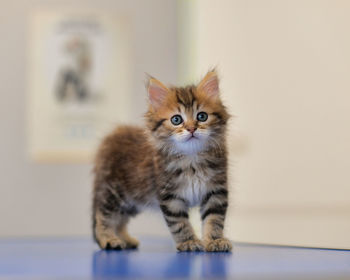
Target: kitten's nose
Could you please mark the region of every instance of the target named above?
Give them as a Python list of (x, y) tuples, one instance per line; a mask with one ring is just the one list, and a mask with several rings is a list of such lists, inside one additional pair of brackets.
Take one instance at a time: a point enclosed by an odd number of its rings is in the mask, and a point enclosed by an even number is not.
[(195, 127), (191, 127), (187, 128), (188, 131), (193, 134), (197, 128)]

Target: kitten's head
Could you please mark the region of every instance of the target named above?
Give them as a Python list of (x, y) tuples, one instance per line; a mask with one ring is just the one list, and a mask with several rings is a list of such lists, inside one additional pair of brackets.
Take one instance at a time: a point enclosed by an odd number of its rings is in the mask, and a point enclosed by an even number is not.
[(197, 86), (179, 87), (167, 87), (155, 78), (150, 77), (147, 87), (149, 98), (149, 109), (146, 115), (147, 124), (149, 128), (156, 140), (158, 147), (174, 153), (187, 154), (195, 154), (199, 152), (213, 148), (220, 149), (224, 137), (226, 125), (229, 115), (221, 101), (219, 94), (219, 82), (217, 74), (215, 70), (209, 72)]

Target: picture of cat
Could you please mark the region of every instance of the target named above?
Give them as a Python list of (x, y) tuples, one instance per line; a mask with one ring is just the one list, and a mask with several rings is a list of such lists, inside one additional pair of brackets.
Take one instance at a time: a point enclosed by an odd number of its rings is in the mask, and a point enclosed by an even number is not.
[(86, 101), (89, 97), (88, 75), (91, 70), (91, 52), (90, 48), (89, 41), (80, 36), (71, 38), (65, 45), (65, 53), (68, 58), (67, 64), (61, 69), (56, 90), (56, 95), (58, 100), (62, 102), (70, 100), (75, 101), (82, 102)]
[[(232, 247), (231, 242), (223, 236), (224, 223), (228, 202), (227, 161), (226, 135), (227, 125), (230, 116), (220, 97), (218, 76), (216, 70), (208, 72), (198, 85), (183, 87), (167, 87), (155, 78), (150, 77), (147, 86), (149, 101), (149, 108), (145, 115), (145, 127), (127, 126), (119, 126), (103, 140), (97, 153), (94, 169), (93, 210), (93, 230), (94, 238), (102, 249), (121, 249), (138, 247), (139, 242), (128, 234), (127, 225), (129, 220), (147, 207), (159, 209), (162, 213), (175, 242), (178, 251), (230, 251)], [(197, 237), (189, 221), (188, 209), (195, 206), (200, 206), (202, 225), (202, 238)]]

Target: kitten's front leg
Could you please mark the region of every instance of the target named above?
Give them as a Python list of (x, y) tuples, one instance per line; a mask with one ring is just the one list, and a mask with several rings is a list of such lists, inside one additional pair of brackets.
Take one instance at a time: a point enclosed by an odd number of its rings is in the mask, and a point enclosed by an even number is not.
[(218, 251), (232, 251), (232, 244), (227, 238), (223, 237), (223, 233), (224, 223), (226, 212), (228, 204), (228, 193), (225, 187), (220, 187), (216, 189), (207, 193), (202, 200), (200, 209), (203, 226), (203, 239), (205, 246), (205, 250), (211, 252)]
[(160, 207), (164, 216), (165, 220), (174, 239), (176, 243), (176, 247), (178, 251), (200, 251), (204, 250), (203, 246), (201, 242), (196, 236), (190, 223), (188, 217), (188, 209), (186, 201), (182, 198), (175, 195), (168, 193), (164, 193), (160, 198)]

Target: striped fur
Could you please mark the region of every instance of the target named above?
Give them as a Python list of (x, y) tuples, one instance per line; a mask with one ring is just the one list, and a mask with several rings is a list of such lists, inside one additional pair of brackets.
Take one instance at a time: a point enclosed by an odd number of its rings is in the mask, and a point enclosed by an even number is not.
[[(97, 154), (94, 171), (95, 175), (93, 206), (93, 227), (95, 239), (102, 249), (110, 248), (115, 249), (134, 248), (138, 246), (138, 242), (128, 234), (126, 227), (130, 217), (134, 216), (146, 207), (158, 208), (162, 213), (179, 251), (227, 251), (231, 250), (231, 244), (223, 235), (224, 222), (228, 203), (227, 174), (227, 156), (225, 140), (226, 124), (229, 116), (218, 95), (218, 79), (215, 71), (210, 71), (199, 85), (182, 88), (168, 88), (152, 77), (148, 87), (150, 98), (149, 109), (145, 116), (146, 128), (126, 126), (118, 128), (104, 139)], [(203, 223), (203, 235), (201, 240), (196, 236), (189, 222), (188, 215), (189, 207), (200, 205), (201, 218)], [(173, 115), (180, 115), (184, 121), (176, 126), (170, 121)], [(201, 111), (209, 115), (205, 121), (198, 121), (197, 116)]]

